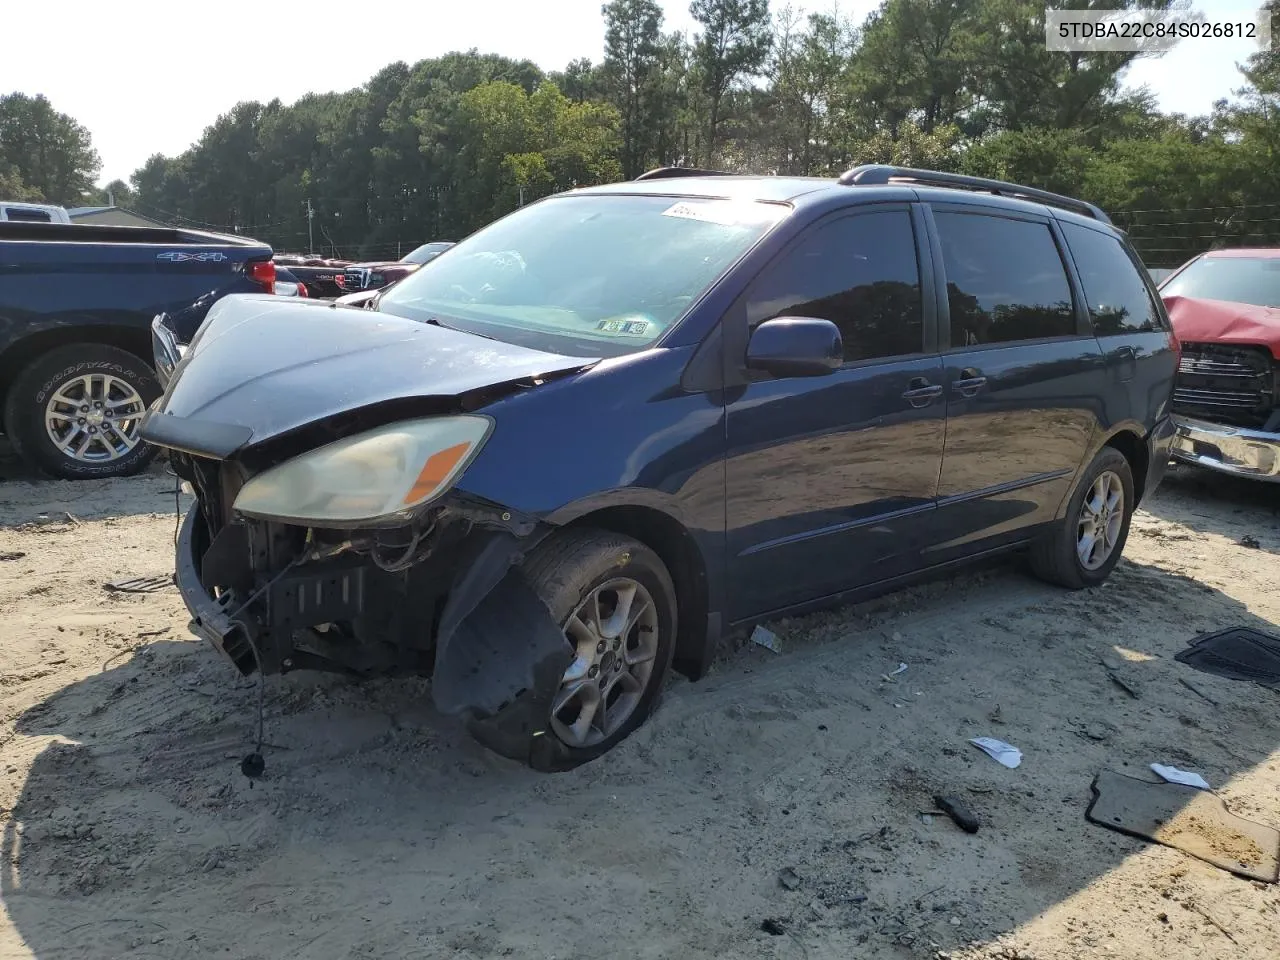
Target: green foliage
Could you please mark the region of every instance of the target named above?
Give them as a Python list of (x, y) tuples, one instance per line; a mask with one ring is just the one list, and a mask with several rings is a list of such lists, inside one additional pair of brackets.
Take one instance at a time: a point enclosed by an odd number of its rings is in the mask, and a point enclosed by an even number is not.
[(27, 199), (38, 199), (68, 207), (81, 205), (94, 196), (94, 182), (101, 165), (87, 130), (68, 115), (57, 112), (44, 96), (29, 97), (19, 92), (0, 97), (0, 199), (25, 199), (9, 195), (10, 191), (24, 191)]
[[(317, 249), (346, 256), (393, 256), (426, 239), (456, 239), (525, 203), (562, 189), (629, 178), (653, 166), (685, 164), (745, 172), (832, 176), (858, 163), (882, 162), (966, 172), (1039, 186), (1096, 202), (1127, 228), (1152, 265), (1173, 265), (1213, 243), (1280, 243), (1280, 54), (1260, 52), (1244, 66), (1242, 98), (1200, 119), (1160, 115), (1150, 91), (1121, 89), (1134, 54), (1067, 54), (1044, 49), (1043, 0), (886, 0), (860, 24), (831, 13), (785, 7), (770, 15), (768, 0), (693, 0), (694, 33), (665, 33), (657, 0), (607, 0), (602, 7), (606, 41), (602, 62), (581, 58), (548, 75), (532, 63), (469, 50), (411, 64), (393, 62), (357, 90), (308, 96), (289, 106), (276, 102), (239, 104), (209, 125), (199, 143), (179, 157), (152, 157), (132, 178), (133, 195), (113, 184), (116, 201), (170, 222), (250, 233), (283, 250)], [(0, 196), (80, 202), (97, 166), (86, 134), (37, 98), (0, 99)], [(1051, 0), (1051, 5), (1076, 8), (1167, 7), (1170, 0)], [(60, 139), (56, 160), (32, 161), (38, 145)], [(37, 142), (26, 131), (37, 112), (46, 131)]]

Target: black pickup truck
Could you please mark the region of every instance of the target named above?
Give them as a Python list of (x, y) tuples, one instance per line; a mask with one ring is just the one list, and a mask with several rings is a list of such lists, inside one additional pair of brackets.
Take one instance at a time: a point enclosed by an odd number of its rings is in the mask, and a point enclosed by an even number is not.
[(0, 423), (17, 455), (32, 466), (62, 479), (97, 478), (133, 474), (149, 463), (154, 451), (137, 437), (141, 416), (161, 392), (153, 365), (152, 320), (162, 313), (181, 342), (189, 342), (213, 303), (227, 293), (273, 293), (275, 274), (271, 247), (253, 240), (176, 229), (0, 222)]

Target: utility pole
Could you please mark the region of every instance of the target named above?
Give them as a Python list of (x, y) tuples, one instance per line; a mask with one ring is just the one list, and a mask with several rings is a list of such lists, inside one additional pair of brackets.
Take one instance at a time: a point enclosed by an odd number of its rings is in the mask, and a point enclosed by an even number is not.
[(308, 235), (309, 243), (308, 250), (309, 254), (314, 254), (313, 225), (314, 211), (312, 207), (310, 197), (305, 200), (307, 213), (308, 225)]

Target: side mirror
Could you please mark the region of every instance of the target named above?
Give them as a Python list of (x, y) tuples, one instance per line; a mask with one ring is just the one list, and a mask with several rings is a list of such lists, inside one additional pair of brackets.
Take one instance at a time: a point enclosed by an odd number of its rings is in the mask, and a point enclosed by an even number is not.
[(761, 322), (752, 333), (747, 350), (747, 367), (777, 377), (809, 377), (828, 375), (843, 364), (843, 342), (838, 327), (828, 320), (804, 317), (779, 317)]

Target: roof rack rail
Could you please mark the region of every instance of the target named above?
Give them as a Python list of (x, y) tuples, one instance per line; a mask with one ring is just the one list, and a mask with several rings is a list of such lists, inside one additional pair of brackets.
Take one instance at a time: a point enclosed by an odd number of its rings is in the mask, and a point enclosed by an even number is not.
[(718, 171), (686, 167), (663, 167), (648, 171), (636, 177), (636, 181), (663, 179), (681, 177), (706, 176), (724, 176), (729, 175), (722, 171)]
[(1111, 224), (1110, 218), (1098, 207), (1090, 203), (1050, 192), (1007, 182), (978, 177), (888, 165), (868, 164), (852, 168), (839, 177), (838, 183), (845, 186), (866, 185), (883, 185), (898, 181), (909, 181), (921, 184), (972, 190), (1030, 200), (1065, 209), (1091, 217), (1103, 223)]

